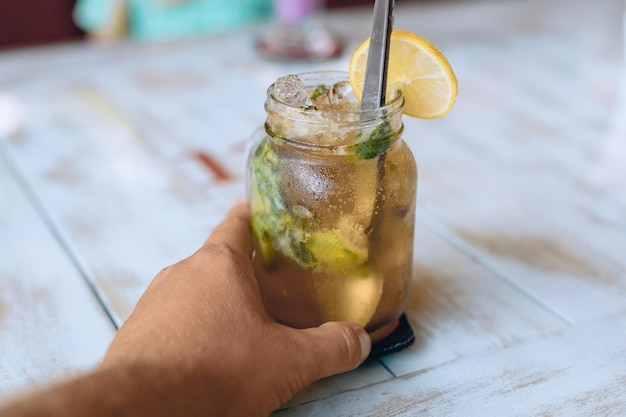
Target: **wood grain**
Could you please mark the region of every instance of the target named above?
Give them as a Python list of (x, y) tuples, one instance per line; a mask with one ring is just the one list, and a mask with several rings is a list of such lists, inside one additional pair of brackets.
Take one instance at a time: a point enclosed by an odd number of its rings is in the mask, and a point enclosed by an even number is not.
[(465, 10), (484, 13), (483, 19), (498, 16), (498, 23), (483, 26), (474, 37), (454, 44), (447, 53), (459, 75), (461, 90), (457, 106), (445, 120), (425, 123), (406, 119), (407, 132), (420, 132), (407, 138), (416, 155), (421, 175), (419, 203), (438, 232), (502, 278), (539, 299), (556, 314), (571, 322), (614, 313), (623, 307), (626, 294), (626, 206), (623, 202), (626, 188), (620, 181), (616, 162), (608, 162), (604, 148), (614, 149), (613, 160), (626, 161), (626, 149), (614, 145), (614, 136), (625, 130), (614, 122), (624, 111), (619, 85), (625, 77), (623, 61), (613, 58), (622, 53), (622, 3), (610, 1), (602, 11), (588, 3), (580, 2), (574, 9), (556, 1), (521, 9), (515, 2), (497, 6), (475, 3)]
[(547, 336), (531, 339), (496, 352), (486, 352), (454, 361), (433, 369), (408, 375), (368, 387), (358, 391), (344, 393), (325, 400), (313, 402), (278, 412), (275, 416), (396, 416), (620, 416), (626, 413), (626, 399), (623, 394), (626, 381), (626, 348), (621, 338), (614, 335), (622, 332), (626, 314), (625, 310), (614, 315), (598, 320), (594, 320), (561, 330)]
[(567, 324), (535, 300), (503, 281), (457, 250), (419, 222), (416, 228), (415, 248), (416, 256), (411, 299), (406, 313), (416, 333), (416, 343), (405, 351), (382, 358), (387, 367), (397, 376), (428, 370), (447, 362), (479, 352), (496, 351), (524, 340), (564, 328)]
[(97, 363), (114, 334), (113, 324), (54, 235), (23, 191), (9, 167), (5, 146), (0, 143), (0, 359), (0, 395), (4, 396), (20, 389), (88, 369)]

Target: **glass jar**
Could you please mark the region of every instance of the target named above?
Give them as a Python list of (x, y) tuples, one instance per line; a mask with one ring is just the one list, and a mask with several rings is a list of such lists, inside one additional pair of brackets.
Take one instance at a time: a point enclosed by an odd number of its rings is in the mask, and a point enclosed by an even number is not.
[[(402, 114), (404, 100), (400, 94), (382, 108), (364, 111), (331, 107), (321, 111), (312, 107), (294, 107), (277, 100), (270, 86), (265, 105), (267, 118), (264, 128), (258, 131), (248, 161), (248, 191), (251, 204), (255, 270), (266, 311), (279, 322), (297, 328), (315, 327), (327, 321), (352, 321), (364, 326), (375, 341), (381, 339), (393, 330), (406, 306), (412, 273), (413, 243), (417, 173), (413, 155), (401, 137), (403, 129)], [(346, 72), (319, 72), (299, 75), (310, 96), (326, 90), (338, 82), (348, 85)]]

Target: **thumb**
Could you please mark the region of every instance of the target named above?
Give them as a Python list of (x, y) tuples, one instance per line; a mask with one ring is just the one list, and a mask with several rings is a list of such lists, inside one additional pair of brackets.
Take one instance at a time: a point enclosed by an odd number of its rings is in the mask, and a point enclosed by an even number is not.
[(306, 368), (311, 372), (315, 372), (311, 377), (311, 382), (325, 377), (352, 370), (365, 361), (371, 350), (371, 339), (365, 330), (356, 323), (348, 322), (327, 322), (318, 327), (303, 330), (309, 337), (307, 357), (314, 362)]

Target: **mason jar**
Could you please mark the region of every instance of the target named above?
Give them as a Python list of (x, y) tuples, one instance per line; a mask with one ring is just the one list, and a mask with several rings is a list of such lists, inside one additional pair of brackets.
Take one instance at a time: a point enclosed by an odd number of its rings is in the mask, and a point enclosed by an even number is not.
[[(315, 105), (293, 106), (276, 96), (273, 84), (268, 90), (265, 106), (267, 117), (264, 128), (257, 131), (248, 161), (248, 191), (251, 205), (254, 246), (253, 263), (266, 311), (279, 322), (297, 328), (314, 327), (328, 321), (353, 321), (364, 327), (375, 341), (383, 338), (394, 329), (407, 304), (412, 272), (417, 171), (412, 153), (402, 138), (403, 126), (402, 119), (403, 99), (400, 93), (380, 109), (361, 111), (357, 105), (331, 104), (320, 109)], [(318, 72), (299, 75), (310, 98), (335, 88), (341, 90), (339, 95), (346, 95), (347, 72)]]

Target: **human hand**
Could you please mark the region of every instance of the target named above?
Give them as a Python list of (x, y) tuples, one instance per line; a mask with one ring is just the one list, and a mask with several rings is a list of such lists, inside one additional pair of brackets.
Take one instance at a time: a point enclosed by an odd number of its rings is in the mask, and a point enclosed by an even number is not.
[[(176, 415), (243, 415), (247, 416), (266, 415), (286, 401), (296, 392), (318, 379), (355, 368), (369, 355), (370, 338), (360, 326), (352, 323), (327, 323), (317, 328), (298, 330), (276, 323), (265, 313), (251, 263), (252, 245), (248, 204), (240, 203), (232, 209), (199, 250), (192, 256), (160, 272), (154, 279), (138, 303), (134, 311), (118, 332), (103, 361), (102, 367), (114, 367), (122, 363), (139, 363), (160, 369), (154, 378), (166, 378), (172, 381), (163, 380), (160, 399), (176, 406)], [(159, 402), (158, 398), (145, 400)]]

